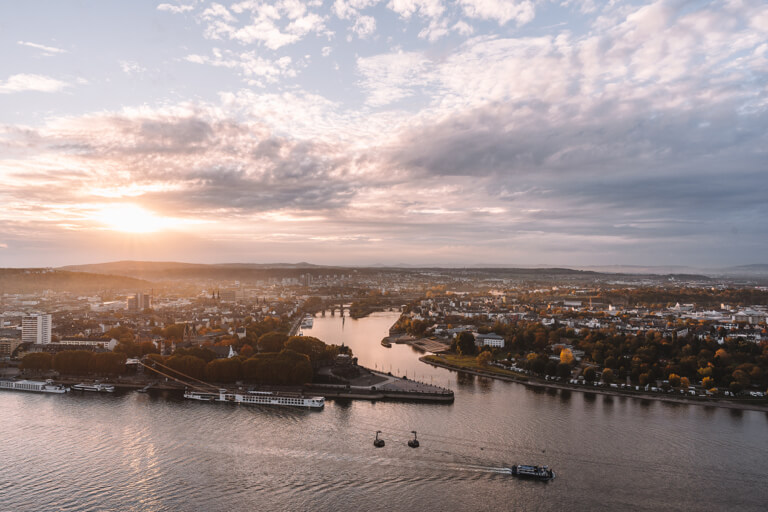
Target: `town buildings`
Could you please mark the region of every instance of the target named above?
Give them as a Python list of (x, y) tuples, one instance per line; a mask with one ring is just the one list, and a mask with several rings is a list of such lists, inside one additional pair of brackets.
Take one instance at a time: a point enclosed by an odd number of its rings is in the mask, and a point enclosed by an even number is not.
[(22, 320), (22, 342), (26, 343), (41, 344), (51, 344), (51, 314), (39, 314), (35, 315), (24, 316)]

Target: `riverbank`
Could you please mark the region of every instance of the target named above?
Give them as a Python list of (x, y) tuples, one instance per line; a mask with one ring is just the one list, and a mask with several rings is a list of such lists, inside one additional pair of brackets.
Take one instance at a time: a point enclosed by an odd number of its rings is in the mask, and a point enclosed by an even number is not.
[(687, 398), (666, 396), (630, 391), (581, 386), (545, 381), (535, 380), (525, 376), (508, 375), (489, 370), (474, 369), (441, 360), (439, 355), (421, 356), (420, 361), (433, 366), (499, 380), (518, 383), (531, 388), (546, 388), (622, 397), (626, 397), (644, 400), (650, 400), (687, 405), (695, 405), (764, 412), (768, 413), (768, 405), (754, 403), (736, 402), (714, 398)]

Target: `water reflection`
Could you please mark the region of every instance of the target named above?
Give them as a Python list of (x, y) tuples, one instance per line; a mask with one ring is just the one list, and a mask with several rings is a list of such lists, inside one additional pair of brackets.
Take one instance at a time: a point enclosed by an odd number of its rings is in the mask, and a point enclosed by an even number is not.
[(467, 387), (474, 388), (475, 384), (476, 376), (472, 374), (469, 374), (461, 372), (456, 372), (456, 379), (459, 386), (463, 387)]

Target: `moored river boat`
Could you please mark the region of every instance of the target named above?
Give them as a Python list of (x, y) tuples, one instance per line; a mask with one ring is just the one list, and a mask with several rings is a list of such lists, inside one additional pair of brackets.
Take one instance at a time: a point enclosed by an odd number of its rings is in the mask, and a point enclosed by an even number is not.
[(315, 409), (323, 408), (325, 404), (325, 398), (321, 396), (307, 397), (300, 394), (286, 393), (279, 393), (260, 391), (251, 391), (247, 392), (237, 391), (231, 391), (224, 389), (220, 389), (218, 393), (186, 390), (183, 396), (187, 399), (202, 401), (236, 403), (240, 404), (259, 405), (275, 405), (301, 407), (305, 407)]

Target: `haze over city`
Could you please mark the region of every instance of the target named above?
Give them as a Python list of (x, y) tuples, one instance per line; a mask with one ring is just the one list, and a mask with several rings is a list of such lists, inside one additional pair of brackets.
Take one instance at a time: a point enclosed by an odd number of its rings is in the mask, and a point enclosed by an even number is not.
[(52, 266), (129, 259), (211, 262), (299, 262), (353, 265), (387, 264), (736, 265), (761, 262), (768, 246), (766, 151), (768, 147), (768, 7), (761, 1), (683, 2), (441, 0), (220, 2), (191, 1), (4, 2), (0, 10), (0, 267)]

